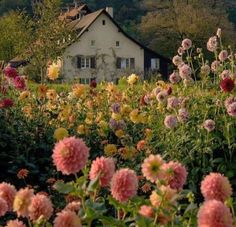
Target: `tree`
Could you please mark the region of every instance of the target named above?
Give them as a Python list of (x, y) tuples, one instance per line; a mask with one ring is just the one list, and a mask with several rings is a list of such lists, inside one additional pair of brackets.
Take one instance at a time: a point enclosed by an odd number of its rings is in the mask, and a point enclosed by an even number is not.
[(140, 27), (143, 39), (148, 43), (150, 47), (169, 57), (175, 52), (181, 40), (188, 37), (194, 41), (199, 46), (204, 46), (210, 36), (214, 35), (217, 28), (222, 27), (226, 41), (233, 42), (235, 33), (233, 25), (229, 22), (228, 18), (226, 4), (220, 0), (171, 0), (167, 1), (159, 0), (144, 0), (144, 4), (149, 11), (142, 19)]

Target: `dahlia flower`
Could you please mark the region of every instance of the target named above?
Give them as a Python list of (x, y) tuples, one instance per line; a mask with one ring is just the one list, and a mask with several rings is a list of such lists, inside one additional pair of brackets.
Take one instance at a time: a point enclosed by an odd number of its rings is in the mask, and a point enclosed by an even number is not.
[(0, 109), (3, 108), (5, 108), (12, 107), (14, 103), (13, 104), (13, 100), (8, 98), (3, 98), (5, 99), (0, 100)]
[(0, 197), (0, 217), (4, 216), (7, 212), (8, 211), (8, 207), (7, 203), (4, 199)]
[(228, 178), (219, 173), (209, 173), (211, 174), (207, 175), (201, 183), (201, 192), (205, 199), (206, 200), (211, 200), (213, 199), (218, 200), (223, 202), (227, 199), (232, 195), (232, 188)]
[(136, 83), (138, 81), (139, 77), (135, 74), (131, 74), (127, 79), (128, 84), (132, 85)]
[(68, 137), (70, 138), (65, 138), (57, 143), (54, 148), (52, 158), (53, 158), (53, 162), (59, 172), (60, 171), (66, 175), (75, 174), (85, 167), (89, 154), (89, 149), (86, 145), (82, 139), (77, 139), (74, 137)]
[(76, 214), (75, 212), (69, 211), (65, 211), (65, 210), (57, 214), (57, 216), (54, 221), (54, 227), (82, 227), (82, 225), (80, 219)]
[(233, 80), (230, 78), (227, 78), (223, 79), (220, 83), (220, 89), (221, 87), (222, 91), (227, 92), (231, 92), (234, 88), (235, 87), (234, 80)]
[(25, 81), (22, 77), (18, 76), (16, 77), (15, 77), (13, 81), (15, 88), (21, 90), (25, 89), (26, 86)]
[(198, 212), (197, 219), (198, 217), (198, 227), (233, 227), (233, 220), (232, 215), (229, 208), (224, 205), (221, 201), (214, 200), (210, 200), (205, 202), (204, 203), (200, 208)]
[(58, 141), (64, 139), (66, 136), (67, 138), (69, 134), (68, 131), (64, 128), (59, 128), (55, 130), (54, 133), (54, 138)]
[(159, 155), (155, 155), (151, 154), (148, 158), (145, 159), (142, 165), (142, 172), (144, 177), (148, 180), (154, 183), (159, 179), (160, 179), (163, 177), (164, 173), (161, 167), (164, 163), (164, 162), (161, 156)]
[(163, 164), (162, 168), (165, 172), (165, 176), (164, 178), (167, 184), (173, 189), (181, 190), (186, 181), (187, 177), (187, 172), (185, 166), (178, 162), (169, 161), (171, 162), (165, 163)]
[(108, 186), (115, 171), (115, 166), (114, 161), (112, 158), (98, 157), (92, 163), (89, 175), (90, 179), (90, 180), (94, 180), (100, 174), (99, 178), (99, 182), (100, 186), (104, 187)]
[(152, 206), (142, 205), (139, 210), (139, 214), (147, 218), (152, 218), (156, 215), (154, 215), (154, 211), (152, 207), (150, 207)]
[(24, 223), (23, 222), (16, 219), (17, 220), (12, 220), (8, 221), (6, 226), (4, 227), (26, 227)]
[(7, 209), (8, 211), (12, 211), (13, 204), (14, 198), (16, 194), (16, 190), (14, 186), (10, 184), (4, 182), (0, 184), (0, 198), (4, 199), (6, 202), (8, 207)]
[(111, 182), (111, 193), (114, 198), (120, 202), (127, 202), (130, 198), (134, 197), (137, 193), (138, 187), (138, 181), (136, 173), (134, 171), (127, 168), (125, 168), (117, 171), (113, 176)]
[(18, 74), (15, 68), (10, 67), (6, 67), (4, 70), (5, 75), (9, 78), (13, 78), (13, 79), (18, 76)]
[(31, 200), (30, 206), (28, 208), (29, 212), (29, 216), (31, 220), (36, 221), (40, 218), (38, 217), (42, 217), (46, 220), (50, 220), (48, 219), (52, 216), (53, 210), (52, 204), (50, 200), (47, 196), (40, 194), (36, 194), (38, 195), (33, 196)]
[(78, 212), (80, 210), (81, 204), (79, 201), (73, 201), (69, 203), (68, 203), (64, 209), (65, 210), (74, 212)]
[(48, 68), (48, 78), (51, 80), (55, 80), (59, 77), (60, 67), (55, 63), (51, 64)]

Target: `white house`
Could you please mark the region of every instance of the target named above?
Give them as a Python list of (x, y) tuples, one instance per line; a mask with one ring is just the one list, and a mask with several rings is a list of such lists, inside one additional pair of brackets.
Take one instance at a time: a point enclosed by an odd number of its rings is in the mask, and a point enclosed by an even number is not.
[(90, 83), (91, 79), (96, 78), (97, 82), (105, 80), (108, 81), (116, 81), (122, 76), (127, 75), (130, 73), (137, 73), (142, 76), (151, 71), (160, 72), (163, 76), (167, 76), (169, 59), (167, 59), (142, 45), (125, 33), (113, 18), (113, 9), (109, 7), (93, 12), (88, 9), (87, 5), (76, 6), (64, 13), (61, 17), (67, 20), (71, 28), (76, 30), (79, 39), (67, 47), (63, 56), (63, 66), (62, 73), (65, 79), (70, 79), (79, 78), (81, 83)]

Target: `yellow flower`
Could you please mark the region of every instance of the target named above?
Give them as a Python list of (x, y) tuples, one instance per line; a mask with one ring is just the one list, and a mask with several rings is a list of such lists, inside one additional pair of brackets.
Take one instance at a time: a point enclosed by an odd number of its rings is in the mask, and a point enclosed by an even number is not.
[(55, 100), (57, 98), (57, 94), (55, 90), (54, 89), (51, 89), (47, 90), (47, 91), (46, 95), (48, 99), (53, 100)]
[(42, 84), (38, 86), (38, 90), (37, 91), (40, 98), (41, 98), (45, 97), (48, 89), (46, 85)]
[(156, 85), (161, 87), (162, 89), (166, 89), (168, 87), (166, 83), (164, 81), (160, 80), (156, 82)]
[(121, 151), (121, 155), (123, 159), (131, 159), (136, 154), (137, 150), (136, 151), (135, 147), (131, 146), (125, 146)]
[(31, 105), (27, 105), (22, 108), (22, 112), (24, 113), (26, 117), (31, 118), (32, 118), (32, 106)]
[(121, 115), (116, 113), (112, 113), (112, 116), (111, 116), (114, 120), (118, 121), (121, 120)]
[(81, 135), (86, 134), (86, 129), (85, 125), (79, 125), (77, 128), (77, 133)]
[(129, 115), (130, 119), (133, 123), (139, 123), (139, 113), (138, 109), (134, 109)]
[(113, 93), (113, 92), (117, 91), (117, 88), (113, 83), (109, 82), (111, 83), (107, 83), (107, 85), (106, 89), (109, 93)]
[(24, 91), (20, 93), (19, 100), (23, 100), (29, 98), (30, 96), (30, 92), (28, 91)]
[(68, 135), (69, 135), (67, 130), (64, 128), (59, 128), (55, 130), (54, 133), (54, 137), (57, 141), (61, 140), (66, 137), (68, 137)]
[(59, 113), (58, 118), (59, 120), (63, 121), (68, 119), (71, 113), (72, 109), (70, 105), (66, 105), (68, 106), (65, 106), (63, 110)]
[(129, 114), (132, 110), (132, 109), (128, 104), (127, 106), (126, 104), (122, 106), (121, 109), (121, 114), (124, 116), (130, 115)]
[(128, 84), (132, 85), (136, 83), (138, 81), (139, 77), (135, 74), (131, 74), (128, 78), (127, 80)]
[(102, 120), (98, 123), (98, 125), (99, 127), (104, 130), (108, 129), (108, 123)]
[(104, 151), (106, 155), (112, 155), (116, 153), (117, 152), (117, 148), (116, 145), (112, 144), (108, 144), (104, 147)]
[(59, 76), (60, 68), (58, 64), (54, 63), (52, 63), (48, 68), (48, 78), (51, 80), (56, 80)]
[(148, 119), (147, 113), (140, 113), (138, 117), (138, 121), (144, 124), (147, 123)]
[(80, 97), (85, 94), (86, 90), (86, 86), (82, 84), (76, 84), (72, 87), (72, 91), (73, 95), (77, 98), (81, 98)]
[(125, 135), (124, 131), (120, 129), (116, 131), (115, 130), (115, 135), (119, 138), (120, 138)]

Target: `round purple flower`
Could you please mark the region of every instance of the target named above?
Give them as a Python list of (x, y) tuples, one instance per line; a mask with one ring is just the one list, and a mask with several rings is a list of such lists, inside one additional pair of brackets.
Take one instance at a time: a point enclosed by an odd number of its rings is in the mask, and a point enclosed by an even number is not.
[(177, 120), (176, 116), (172, 115), (169, 115), (165, 117), (164, 123), (167, 128), (171, 129), (177, 126)]
[(215, 128), (215, 121), (211, 120), (212, 119), (208, 119), (204, 122), (203, 126), (208, 132), (212, 132)]
[(114, 105), (113, 103), (111, 107), (113, 112), (115, 113), (119, 113), (120, 111), (120, 104), (118, 103), (114, 103)]

